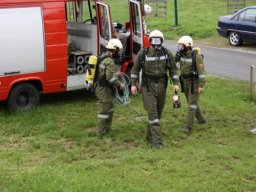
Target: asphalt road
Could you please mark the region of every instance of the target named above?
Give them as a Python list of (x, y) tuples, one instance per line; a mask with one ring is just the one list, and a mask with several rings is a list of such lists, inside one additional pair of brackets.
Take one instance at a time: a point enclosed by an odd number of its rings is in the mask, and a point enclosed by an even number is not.
[[(242, 47), (219, 48), (201, 45), (196, 45), (201, 48), (201, 52), (203, 53), (204, 57), (205, 68), (207, 73), (215, 75), (234, 79), (250, 81), (250, 65), (256, 65), (256, 44), (252, 49), (248, 50)], [(165, 41), (164, 46), (169, 49), (175, 54), (176, 50), (177, 50), (177, 46), (176, 42), (170, 41)], [(254, 73), (256, 77), (256, 69)]]

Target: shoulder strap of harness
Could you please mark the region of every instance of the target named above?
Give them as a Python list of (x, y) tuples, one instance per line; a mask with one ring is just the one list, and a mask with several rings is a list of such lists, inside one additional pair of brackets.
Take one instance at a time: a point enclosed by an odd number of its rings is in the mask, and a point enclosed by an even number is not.
[(192, 80), (191, 85), (191, 93), (194, 94), (194, 84), (195, 78), (199, 77), (198, 76), (198, 73), (196, 63), (196, 59), (197, 51), (195, 50), (193, 51), (192, 52), (192, 69), (191, 74), (192, 72), (191, 82)]
[(98, 58), (96, 66), (95, 74), (94, 81), (96, 81), (98, 76), (99, 70), (99, 66), (101, 62), (107, 58), (110, 58), (110, 56), (106, 54), (102, 54), (97, 56)]
[(193, 51), (192, 52), (192, 75), (197, 75), (198, 71), (197, 73), (196, 59), (197, 51), (195, 50)]
[[(140, 60), (141, 58), (140, 63), (140, 67), (142, 70), (142, 77), (146, 78), (144, 77), (146, 76), (145, 69), (145, 63), (147, 54), (149, 50), (149, 47), (146, 48), (145, 47), (143, 51)], [(149, 90), (149, 88), (148, 81), (146, 81), (147, 90)]]
[(161, 49), (163, 53), (166, 58), (166, 66), (169, 70), (171, 67), (171, 65), (170, 56), (168, 52), (165, 47), (161, 47)]
[(148, 47), (144, 49), (142, 55), (141, 54), (142, 58), (141, 56), (140, 66), (142, 70), (142, 75), (145, 75), (145, 63), (147, 54), (149, 50), (149, 47)]
[(98, 58), (98, 64), (100, 64), (100, 62), (101, 62), (107, 58), (111, 58), (112, 57), (106, 54), (101, 54), (103, 55), (99, 55)]
[(149, 47), (148, 47), (144, 49), (142, 55), (141, 56), (140, 67), (143, 68), (145, 63), (146, 57), (149, 50)]

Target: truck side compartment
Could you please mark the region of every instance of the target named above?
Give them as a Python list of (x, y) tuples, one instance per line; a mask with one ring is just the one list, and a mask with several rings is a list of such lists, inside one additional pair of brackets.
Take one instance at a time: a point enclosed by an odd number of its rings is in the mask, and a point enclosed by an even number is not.
[(3, 15), (0, 20), (1, 26), (5, 26), (5, 30), (1, 30), (1, 38), (3, 38), (3, 42), (0, 46), (1, 53), (5, 53), (3, 57), (0, 58), (0, 100), (6, 100), (12, 88), (19, 83), (26, 81), (31, 81), (35, 80), (41, 83), (43, 93), (47, 93), (65, 91), (65, 87), (61, 86), (67, 82), (67, 65), (68, 61), (67, 54), (67, 38), (64, 2), (49, 2), (47, 3), (40, 3), (24, 5), (19, 4), (4, 6), (0, 5), (0, 15)]
[(45, 32), (45, 37), (46, 59), (46, 69), (47, 75), (43, 77), (44, 84), (44, 88), (43, 93), (48, 93), (65, 91), (65, 86), (63, 86), (67, 81), (67, 71), (68, 59), (67, 36), (65, 6), (65, 2), (50, 2), (48, 3), (43, 3), (43, 9)]

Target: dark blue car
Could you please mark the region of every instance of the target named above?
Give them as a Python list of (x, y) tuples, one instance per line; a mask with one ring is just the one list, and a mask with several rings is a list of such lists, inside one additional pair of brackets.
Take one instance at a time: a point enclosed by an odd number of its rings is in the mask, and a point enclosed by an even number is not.
[(247, 7), (236, 12), (235, 14), (231, 15), (221, 16), (219, 19), (218, 24), (217, 31), (220, 35), (229, 39), (230, 44), (234, 46), (238, 46), (242, 44), (244, 42), (242, 41), (249, 42), (256, 42), (256, 6), (250, 6), (252, 7)]

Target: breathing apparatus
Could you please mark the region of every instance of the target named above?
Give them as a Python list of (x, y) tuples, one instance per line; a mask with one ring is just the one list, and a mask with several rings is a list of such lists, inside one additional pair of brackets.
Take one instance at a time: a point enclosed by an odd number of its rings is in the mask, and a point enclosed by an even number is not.
[[(87, 89), (92, 88), (94, 84), (95, 79), (97, 75), (97, 69), (98, 59), (97, 57), (92, 55), (89, 58), (88, 64), (86, 69), (85, 84)], [(119, 58), (120, 55), (118, 54), (122, 51), (123, 47), (121, 41), (118, 39), (111, 39), (106, 46), (107, 49), (113, 53), (112, 58), (115, 59)]]
[(189, 49), (189, 47), (186, 47), (182, 44), (178, 44), (178, 52), (179, 52), (181, 56), (185, 55), (185, 54)]
[(85, 80), (86, 88), (88, 89), (93, 87), (95, 77), (96, 73), (97, 61), (97, 57), (93, 55), (89, 57), (88, 66), (87, 64), (86, 73)]

